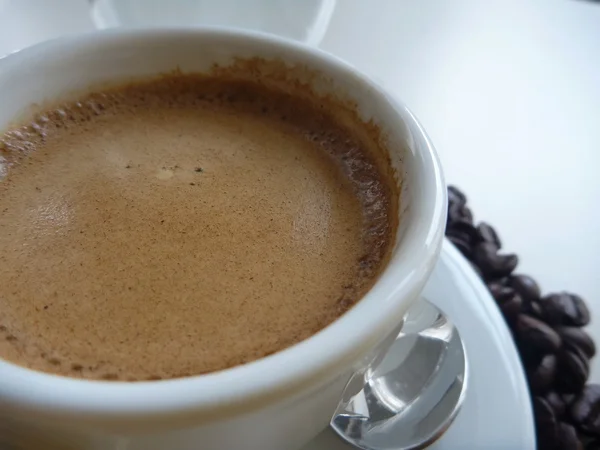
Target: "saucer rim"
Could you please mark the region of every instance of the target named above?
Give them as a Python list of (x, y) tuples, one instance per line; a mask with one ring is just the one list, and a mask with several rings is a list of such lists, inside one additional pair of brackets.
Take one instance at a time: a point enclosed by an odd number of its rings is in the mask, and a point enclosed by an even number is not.
[[(472, 295), (464, 297), (464, 301), (471, 303), (475, 299), (479, 307), (484, 310), (491, 326), (489, 332), (494, 334), (500, 339), (501, 345), (497, 348), (502, 351), (504, 359), (508, 364), (506, 367), (512, 378), (512, 385), (515, 398), (519, 399), (519, 405), (524, 407), (518, 411), (513, 412), (519, 414), (523, 433), (521, 433), (523, 448), (528, 449), (533, 449), (537, 448), (533, 410), (531, 402), (531, 395), (529, 390), (524, 368), (509, 328), (502, 314), (481, 278), (475, 272), (468, 261), (448, 239), (444, 238), (442, 249), (435, 271), (438, 265), (445, 264), (448, 271), (452, 273), (456, 289), (466, 294), (466, 287), (470, 288)], [(464, 288), (458, 286), (460, 276), (465, 284)], [(467, 391), (474, 389), (472, 383), (467, 387)], [(470, 364), (471, 371), (474, 366)]]

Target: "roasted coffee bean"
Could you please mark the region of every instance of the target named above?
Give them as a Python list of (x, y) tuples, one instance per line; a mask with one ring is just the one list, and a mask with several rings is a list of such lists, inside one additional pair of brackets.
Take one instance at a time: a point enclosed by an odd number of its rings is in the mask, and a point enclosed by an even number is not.
[(520, 314), (517, 319), (515, 332), (519, 340), (523, 343), (538, 350), (541, 354), (550, 353), (555, 353), (561, 348), (561, 340), (559, 335), (551, 328), (543, 322), (525, 314)]
[(451, 227), (446, 234), (450, 235), (454, 235), (459, 236), (468, 242), (474, 241), (478, 239), (478, 233), (476, 228), (472, 225), (473, 224), (463, 220), (458, 221), (453, 223)]
[(583, 390), (574, 400), (569, 408), (569, 412), (572, 422), (583, 431), (597, 437), (600, 437), (600, 385), (596, 384), (588, 384)]
[(531, 370), (527, 369), (527, 374), (530, 390), (536, 394), (545, 394), (551, 387), (555, 377), (557, 365), (557, 360), (556, 356), (552, 354), (547, 354), (541, 361), (539, 365)]
[(538, 445), (538, 449), (554, 449), (556, 445), (558, 437), (558, 425), (556, 417), (553, 410), (546, 400), (541, 397), (534, 397), (532, 400)]
[(457, 222), (457, 221), (461, 220), (462, 212), (461, 214), (462, 206), (456, 203), (454, 204), (449, 204), (447, 220), (447, 227), (446, 225), (447, 230), (451, 229), (453, 223)]
[(496, 291), (497, 291), (505, 287), (507, 287), (499, 280), (495, 280), (491, 281), (488, 281), (485, 283), (488, 290), (492, 296), (492, 297), (496, 298)]
[(473, 222), (473, 216), (471, 210), (466, 206), (456, 203), (449, 205), (448, 213), (447, 224), (450, 227), (455, 223), (463, 221), (472, 224)]
[(589, 375), (589, 363), (584, 353), (574, 346), (568, 350), (564, 349), (559, 355), (558, 360), (557, 372), (555, 378), (555, 388), (558, 392), (565, 393), (579, 393), (585, 384)]
[(565, 450), (581, 450), (583, 447), (579, 439), (575, 428), (571, 425), (567, 423), (563, 422), (559, 422), (557, 428), (557, 443), (555, 447), (556, 449)]
[(462, 206), (466, 205), (467, 199), (464, 193), (454, 186), (450, 185), (447, 189), (448, 193), (448, 200), (449, 204), (459, 204)]
[(448, 217), (446, 223), (447, 227), (450, 228), (456, 223), (460, 222), (473, 223), (473, 214), (469, 208), (463, 204), (457, 203), (450, 203), (448, 206)]
[(543, 315), (542, 310), (542, 308), (539, 301), (532, 301), (528, 302), (524, 302), (523, 307), (524, 312), (526, 312), (530, 315), (536, 318), (541, 319)]
[(506, 277), (495, 278), (493, 281), (504, 286), (506, 286), (510, 287), (510, 276), (504, 276)]
[(540, 303), (542, 309), (544, 321), (552, 325), (577, 326), (579, 327), (587, 325), (590, 319), (590, 314), (588, 309), (581, 297), (570, 293), (562, 292), (543, 297)]
[(460, 211), (462, 221), (463, 220), (472, 224), (473, 222), (473, 216), (472, 212), (469, 207), (464, 206)]
[(477, 227), (477, 231), (478, 237), (480, 242), (484, 242), (493, 244), (496, 248), (496, 251), (500, 249), (502, 245), (498, 235), (495, 230), (492, 226), (484, 222), (480, 222)]
[(514, 288), (521, 296), (525, 301), (533, 301), (539, 299), (541, 295), (541, 291), (539, 286), (535, 280), (529, 276), (521, 274), (516, 274), (511, 276), (509, 282), (510, 286)]
[(493, 243), (484, 242), (475, 246), (473, 250), (473, 260), (480, 268), (483, 274), (488, 278), (493, 277), (498, 278), (509, 275), (516, 267), (518, 263), (518, 257), (513, 254), (498, 254), (497, 249)]
[(486, 281), (486, 285), (493, 297), (494, 295), (494, 291), (495, 291), (502, 288), (506, 288), (513, 289), (508, 285), (507, 280), (509, 279), (505, 277), (503, 278), (497, 278), (492, 280), (488, 280)]
[(450, 241), (465, 257), (470, 258), (472, 252), (472, 248), (468, 241), (465, 240), (459, 237), (456, 237), (452, 235), (448, 235), (448, 237)]
[(563, 396), (554, 391), (551, 391), (546, 394), (545, 399), (551, 406), (557, 418), (562, 418), (566, 412), (566, 408), (567, 404)]
[(600, 450), (600, 440), (596, 439), (591, 439), (585, 443), (585, 450)]
[(488, 285), (490, 292), (496, 301), (504, 316), (509, 322), (511, 322), (516, 319), (522, 308), (522, 300), (520, 295), (512, 288), (492, 283)]
[(561, 337), (563, 344), (566, 348), (570, 348), (574, 346), (578, 348), (590, 359), (594, 357), (596, 352), (596, 348), (594, 343), (590, 336), (583, 329), (576, 327), (556, 327), (555, 329)]
[(453, 229), (449, 229), (446, 233), (446, 237), (447, 237), (451, 240), (458, 240), (463, 241), (470, 247), (472, 246), (471, 241), (472, 239), (468, 233), (466, 233), (459, 229), (451, 228)]
[(499, 280), (487, 283), (488, 290), (489, 290), (493, 298), (497, 301), (504, 301), (509, 298), (515, 295), (516, 291), (511, 287), (505, 285)]
[[(542, 360), (546, 354), (546, 353), (541, 352), (536, 348), (518, 339), (518, 337), (513, 328), (513, 335), (518, 352), (522, 362), (525, 367), (535, 368), (540, 365)], [(509, 326), (516, 328), (514, 324), (509, 323)]]

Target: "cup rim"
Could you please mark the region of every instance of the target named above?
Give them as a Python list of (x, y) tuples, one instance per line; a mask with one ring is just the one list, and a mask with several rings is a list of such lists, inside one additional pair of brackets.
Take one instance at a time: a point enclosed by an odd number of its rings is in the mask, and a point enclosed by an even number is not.
[(248, 411), (284, 396), (289, 396), (305, 387), (327, 381), (342, 366), (346, 367), (379, 342), (378, 327), (391, 328), (398, 323), (413, 298), (417, 297), (434, 265), (441, 246), (446, 217), (446, 198), (445, 185), (438, 157), (422, 127), (407, 107), (387, 94), (378, 84), (342, 60), (319, 49), (283, 38), (252, 31), (233, 30), (225, 27), (199, 27), (195, 28), (112, 29), (60, 37), (0, 58), (0, 72), (8, 69), (27, 70), (27, 60), (41, 54), (58, 56), (66, 48), (86, 48), (98, 43), (115, 43), (132, 39), (159, 38), (174, 38), (200, 40), (216, 36), (253, 41), (255, 45), (274, 46), (283, 51), (301, 53), (331, 70), (366, 86), (373, 96), (378, 96), (393, 107), (397, 120), (403, 121), (411, 131), (415, 149), (411, 152), (425, 170), (420, 175), (424, 188), (416, 190), (414, 202), (423, 202), (421, 226), (412, 228), (402, 239), (416, 243), (395, 264), (389, 264), (371, 289), (356, 305), (322, 330), (297, 344), (271, 355), (246, 364), (207, 374), (169, 380), (129, 382), (85, 380), (38, 372), (0, 359), (0, 404), (9, 406), (10, 410), (31, 415), (68, 417), (74, 421), (107, 421), (166, 419), (172, 417), (194, 416), (195, 423), (202, 419), (211, 420)]

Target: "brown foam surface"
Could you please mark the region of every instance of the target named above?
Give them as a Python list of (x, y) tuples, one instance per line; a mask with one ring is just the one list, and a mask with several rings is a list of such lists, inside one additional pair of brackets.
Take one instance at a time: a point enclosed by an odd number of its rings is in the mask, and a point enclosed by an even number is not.
[(359, 140), (311, 103), (249, 83), (177, 75), (104, 92), (35, 116), (31, 123), (8, 132), (0, 140), (0, 357), (31, 368), (79, 378), (138, 380), (181, 377), (223, 369), (268, 355), (305, 339), (336, 319), (368, 290), (388, 254), (394, 228), (391, 212), (392, 193), (374, 158)]

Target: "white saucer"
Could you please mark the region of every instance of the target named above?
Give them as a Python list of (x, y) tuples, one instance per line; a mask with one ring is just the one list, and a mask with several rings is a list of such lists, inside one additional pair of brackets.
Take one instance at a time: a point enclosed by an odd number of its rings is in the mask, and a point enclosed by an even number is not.
[[(511, 336), (500, 313), (485, 287), (462, 256), (450, 243), (446, 240), (440, 259), (424, 292), (424, 296), (443, 310), (457, 326), (465, 343), (471, 369), (466, 401), (458, 417), (441, 439), (429, 448), (437, 450), (462, 450), (471, 449), (502, 450), (532, 450), (536, 448), (533, 419), (527, 386), (519, 358)], [(328, 429), (301, 450), (348, 450), (352, 448), (340, 440)]]

